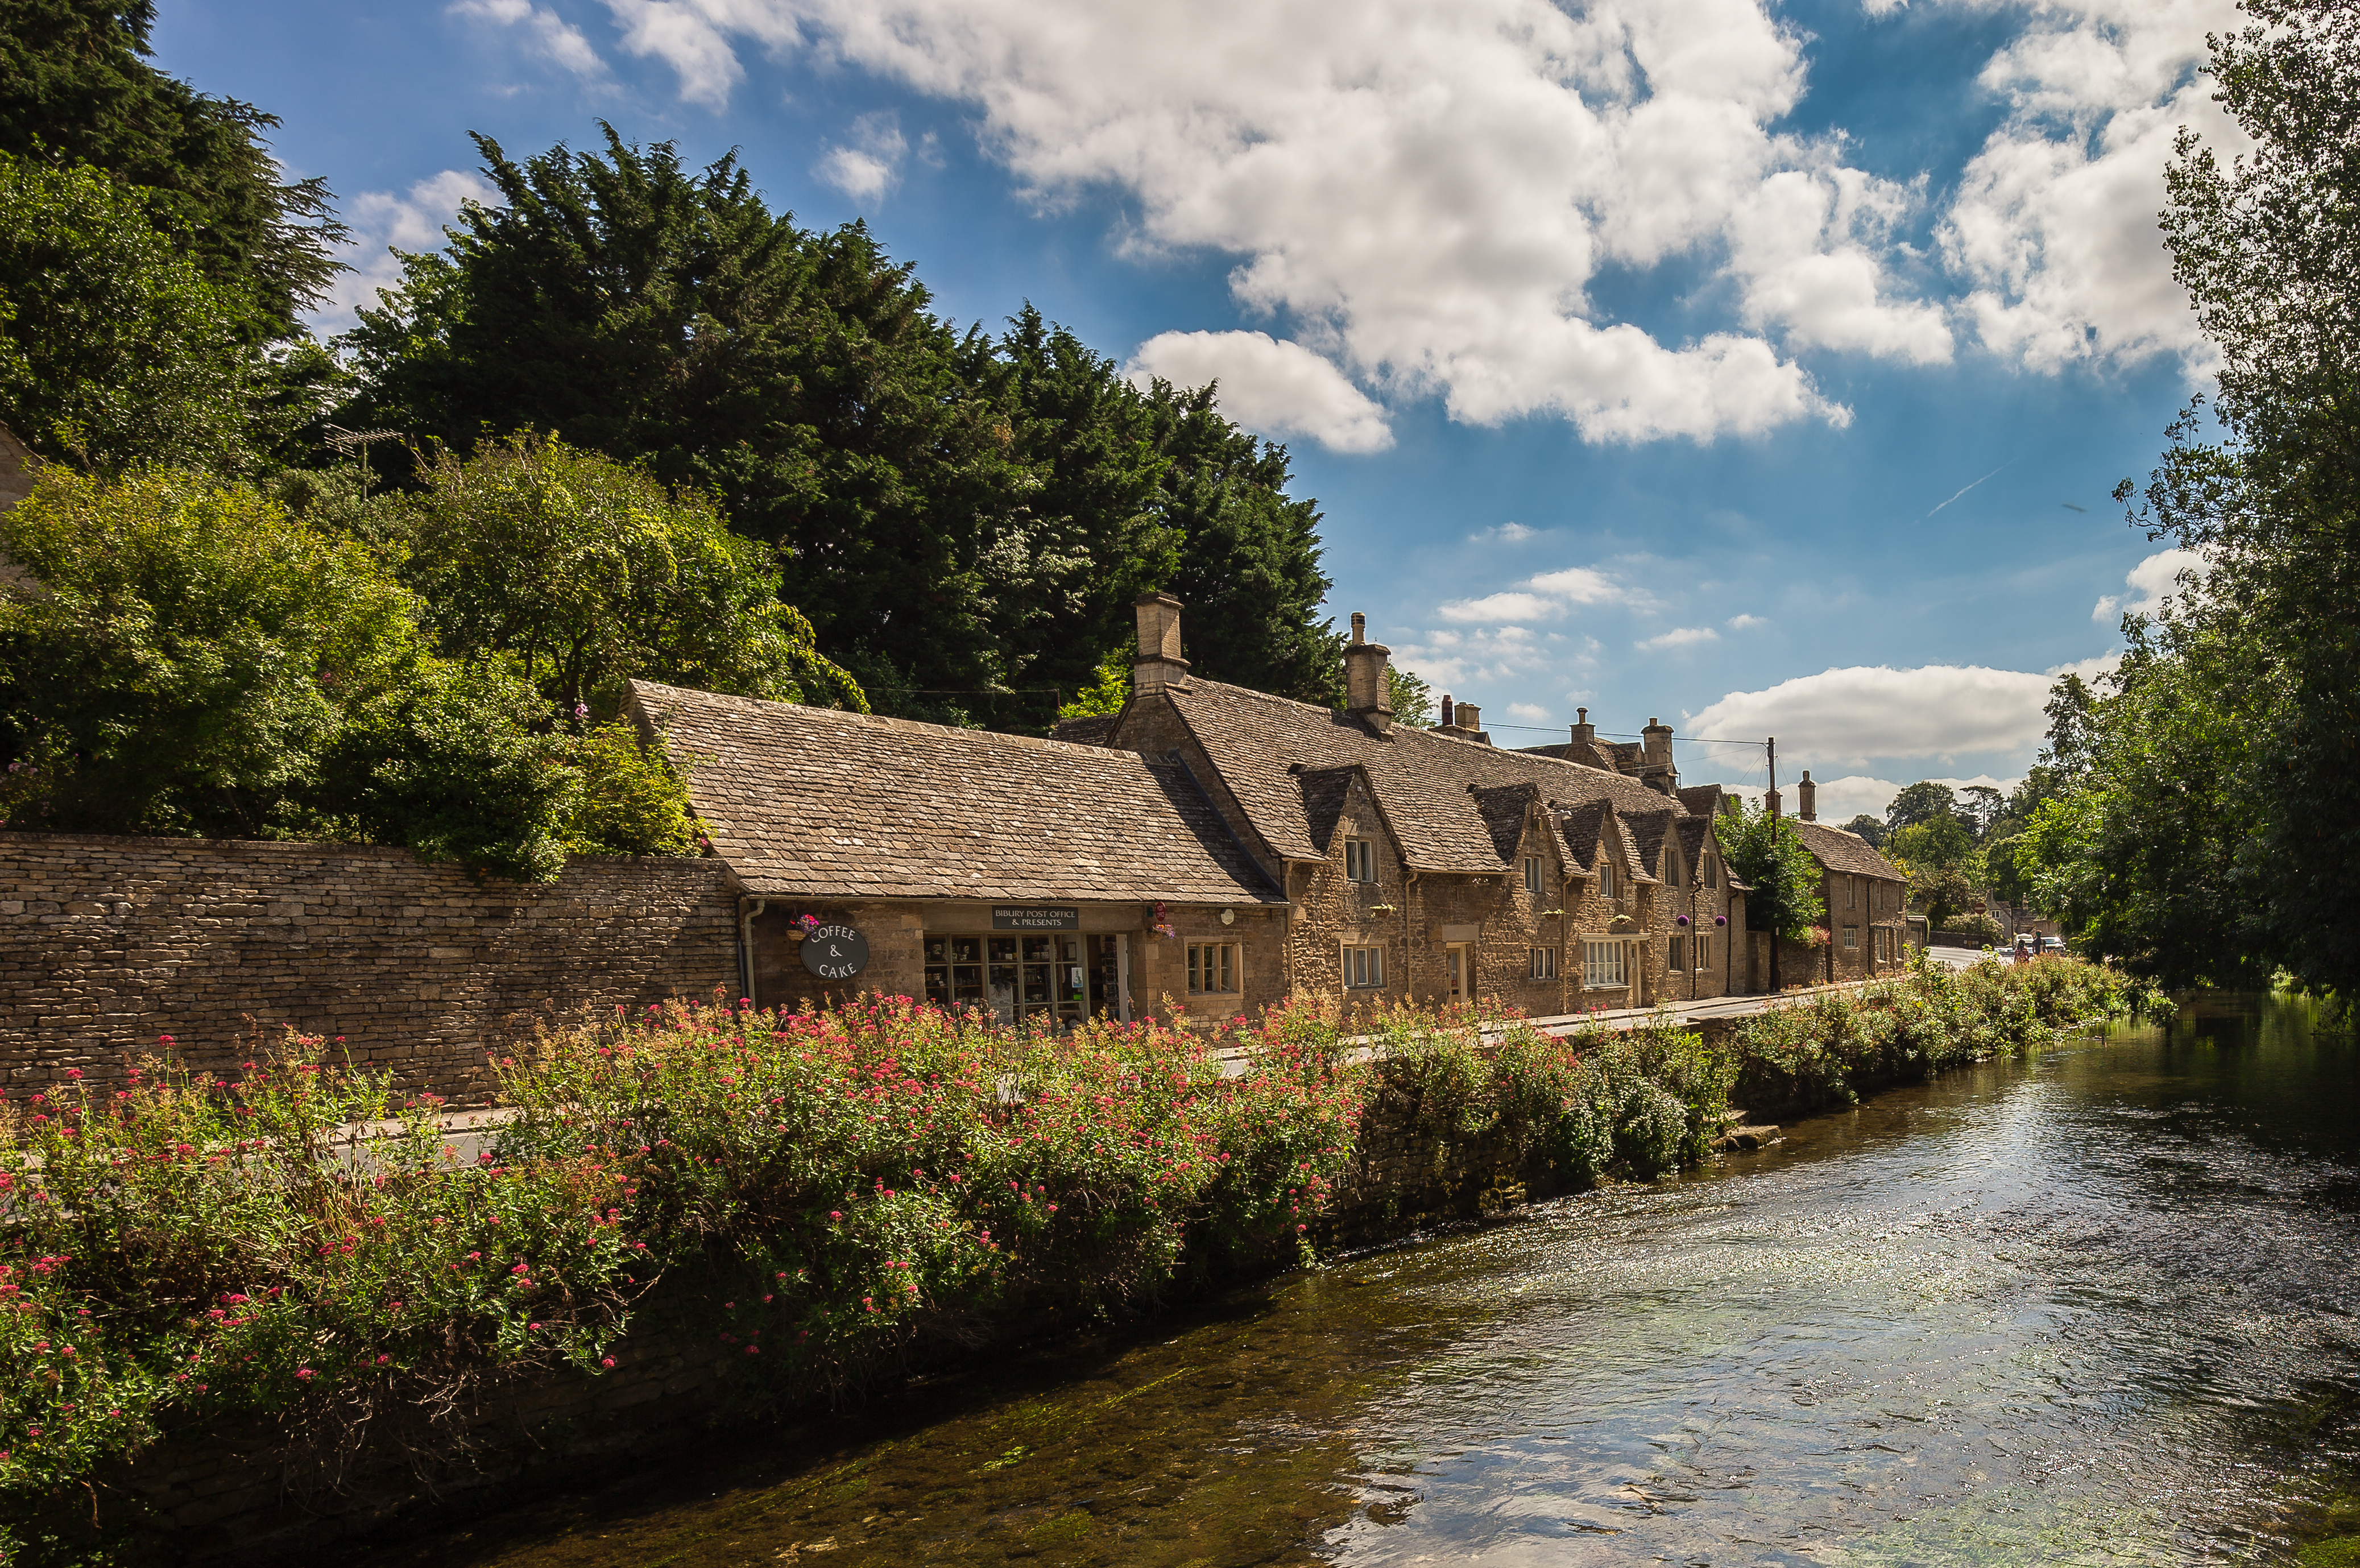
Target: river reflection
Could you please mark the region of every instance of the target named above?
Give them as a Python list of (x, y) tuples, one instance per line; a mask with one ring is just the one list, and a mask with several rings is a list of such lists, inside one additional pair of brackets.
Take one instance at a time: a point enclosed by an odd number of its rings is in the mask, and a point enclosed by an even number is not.
[(1539, 1208), (1528, 1222), (1355, 1261), (1235, 1299), (1139, 1343), (1074, 1345), (977, 1370), (839, 1428), (693, 1455), (692, 1466), (500, 1515), (371, 1561), (530, 1565), (929, 1563), (1124, 1564), (2065, 1563), (2292, 1561), (2288, 1538), (2348, 1464), (2344, 1434), (2360, 1381), (2360, 1135), (2355, 1051), (2297, 1003), (2214, 1001), (2162, 1030), (2124, 1030), (2020, 1064), (1994, 1064), (1791, 1127), (1786, 1145), (1653, 1186), (1612, 1189)]

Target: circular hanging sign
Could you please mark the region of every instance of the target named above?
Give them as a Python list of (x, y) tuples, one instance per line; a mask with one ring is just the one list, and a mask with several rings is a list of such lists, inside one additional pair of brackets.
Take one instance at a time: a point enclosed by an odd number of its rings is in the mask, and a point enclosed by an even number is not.
[(866, 967), (869, 957), (867, 938), (856, 928), (843, 925), (823, 925), (811, 931), (801, 945), (802, 959), (808, 971), (822, 979), (839, 981), (853, 978)]

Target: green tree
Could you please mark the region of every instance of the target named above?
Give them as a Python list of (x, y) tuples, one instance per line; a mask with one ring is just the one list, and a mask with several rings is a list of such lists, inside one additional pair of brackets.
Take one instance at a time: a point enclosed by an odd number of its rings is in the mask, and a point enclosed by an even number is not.
[(172, 236), (154, 226), (137, 194), (86, 167), (57, 169), (0, 152), (0, 420), (43, 455), (74, 457), (111, 469), (140, 460), (241, 470), (283, 433), (289, 419), (272, 420), (264, 400), (270, 367), (241, 330), (247, 306), (236, 289), (210, 282)]
[(781, 547), (784, 596), (810, 614), (818, 645), (890, 712), (1044, 729), (1047, 689), (1079, 691), (1131, 641), (1130, 605), (1141, 591), (1167, 588), (1188, 601), (1189, 655), (1200, 674), (1324, 702), (1339, 685), (1339, 643), (1316, 612), (1326, 593), (1313, 503), (1287, 497), (1288, 456), (1220, 418), (1210, 389), (1134, 389), (1109, 361), (1027, 306), (1000, 339), (939, 321), (925, 290), (858, 225), (818, 235), (770, 213), (734, 159), (685, 170), (670, 144), (634, 148), (607, 127), (601, 154), (557, 148), (519, 164), (478, 137), (500, 203), (467, 209), (445, 250), (405, 258), (403, 284), (348, 337), (363, 389), (342, 421), (403, 429), (466, 454), (483, 436), (537, 427), (711, 496), (742, 535)]
[[(2218, 350), (2217, 399), (2185, 414), (2133, 521), (2205, 554), (2202, 580), (2168, 614), (2149, 652), (2180, 668), (2137, 670), (2105, 714), (2110, 763), (2129, 778), (2100, 780), (2101, 806), (2070, 813), (2076, 825), (2102, 825), (2092, 856), (2113, 889), (2094, 920), (2105, 927), (2128, 909), (2168, 972), (2182, 972), (2208, 938), (2217, 968), (2284, 967), (2306, 986), (2349, 994), (2360, 987), (2360, 927), (2347, 917), (2344, 869), (2360, 861), (2360, 14), (2345, 0), (2247, 0), (2245, 29), (2209, 39), (2217, 96), (2252, 141), (2253, 151), (2225, 162), (2185, 131), (2169, 173), (2165, 238), (2202, 330)], [(2175, 784), (2161, 802), (2139, 802), (2125, 793), (2131, 776)], [(2188, 753), (2149, 772), (2137, 765), (2161, 742), (2185, 743)], [(2150, 852), (2189, 833), (2191, 861), (2164, 866)], [(2130, 735), (2127, 725), (2161, 720), (2161, 737)], [(2162, 710), (2173, 693), (2193, 708)]]
[(1731, 868), (1749, 890), (1746, 895), (1746, 919), (1750, 928), (1765, 929), (1787, 940), (1807, 940), (1813, 927), (1823, 925), (1828, 915), (1822, 890), (1822, 869), (1789, 820), (1758, 809), (1749, 814), (1716, 816), (1712, 820), (1714, 834)]
[(1923, 780), (1900, 791), (1885, 813), (1888, 830), (1896, 832), (1939, 818), (1955, 817), (1955, 795), (1947, 785)]
[(1996, 788), (1986, 785), (1967, 785), (1959, 792), (1961, 799), (1958, 814), (1969, 827), (1978, 841), (1987, 838), (1993, 827), (2001, 821), (2006, 811), (2006, 796)]
[(333, 216), (332, 196), (320, 180), (284, 181), (261, 134), (279, 121), (249, 104), (203, 94), (148, 64), (155, 5), (148, 0), (0, 0), (0, 151), (21, 159), (93, 166), (124, 188), (154, 225), (235, 308), (233, 320), (248, 344), (300, 336), (300, 312), (318, 302), (337, 269), (334, 248), (346, 233)]
[(1389, 664), (1387, 668), (1390, 701), (1395, 724), (1416, 728), (1431, 728), (1437, 718), (1431, 685), (1415, 673), (1401, 666)]
[(1097, 681), (1076, 692), (1073, 699), (1063, 704), (1057, 711), (1060, 720), (1110, 715), (1120, 711), (1131, 695), (1131, 673), (1130, 660), (1120, 654), (1109, 656), (1099, 665)]
[(810, 623), (778, 598), (779, 575), (770, 551), (732, 533), (710, 505), (694, 493), (674, 494), (637, 468), (529, 433), (482, 448), (467, 462), (441, 452), (423, 467), (423, 489), (405, 510), (403, 574), (420, 594), (443, 654), (463, 659), (490, 652), (512, 657), (551, 707), (604, 718), (618, 712), (625, 683), (635, 676), (738, 695), (868, 709), (858, 684), (814, 651)]
[(1887, 855), (1917, 867), (1961, 869), (1973, 858), (1974, 841), (1965, 826), (1955, 816), (1942, 815), (1928, 818), (1889, 833), (1883, 850)]
[(1843, 825), (1845, 830), (1863, 838), (1873, 848), (1882, 847), (1887, 834), (1886, 825), (1882, 818), (1863, 812)]
[(400, 684), (403, 669), (423, 653), (410, 598), (364, 545), (309, 530), (254, 489), (179, 471), (146, 470), (118, 483), (51, 466), (39, 471), (33, 494), (0, 516), (0, 548), (41, 590), (0, 597), (0, 744), (11, 773), (10, 827), (241, 838), (282, 837), (296, 829), (345, 706)]

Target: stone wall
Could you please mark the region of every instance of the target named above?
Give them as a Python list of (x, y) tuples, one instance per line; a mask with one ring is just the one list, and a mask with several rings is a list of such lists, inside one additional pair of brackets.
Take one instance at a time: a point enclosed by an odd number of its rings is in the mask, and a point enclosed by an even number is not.
[(738, 983), (733, 876), (720, 861), (667, 857), (578, 859), (547, 886), (473, 880), (458, 867), (422, 861), (405, 850), (327, 844), (0, 833), (0, 1080), (11, 1091), (55, 1084), (69, 1067), (108, 1080), (169, 1034), (179, 1058), (214, 1070), (237, 1061), (257, 1028), (273, 1034), (283, 1025), (344, 1040), (354, 1059), (390, 1069), (405, 1088), (429, 1088), (463, 1104), (477, 1097), (486, 1048), (583, 1005), (640, 1004), (676, 993), (706, 1000), (717, 986), (734, 998)]

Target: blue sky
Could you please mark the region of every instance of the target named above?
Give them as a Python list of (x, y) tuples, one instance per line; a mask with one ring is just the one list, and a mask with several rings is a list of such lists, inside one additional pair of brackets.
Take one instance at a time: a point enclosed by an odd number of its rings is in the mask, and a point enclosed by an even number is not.
[[(771, 202), (812, 226), (865, 218), (956, 320), (997, 323), (1029, 300), (1129, 367), (1220, 384), (1231, 417), (1291, 444), (1300, 490), (1321, 500), (1336, 616), (1360, 609), (1400, 661), (1474, 702), (1502, 744), (1557, 739), (1579, 704), (1606, 732), (1632, 732), (1655, 715), (1698, 737), (1778, 736), (1782, 778), (1812, 767), (1826, 816), (1873, 808), (1916, 777), (2013, 779), (2037, 750), (2049, 678), (2111, 652), (2116, 613), (2169, 590), (2179, 561), (2125, 525), (2108, 492), (2152, 466), (2166, 422), (2202, 381), (2207, 361), (2155, 236), (2163, 165), (2179, 126), (2234, 147), (2199, 71), (2204, 32), (2234, 23), (2224, 0), (1611, 0), (1579, 8), (1542, 0), (1210, 0), (1186, 8), (1086, 0), (472, 0), (382, 8), (298, 6), (285, 0), (164, 0), (156, 38), (161, 67), (283, 116), (276, 149), (294, 172), (326, 175), (360, 237), (336, 325), (385, 272), (385, 245), (422, 246), (479, 182), (468, 130), (522, 153), (597, 142), (596, 119), (704, 160), (736, 147)], [(1687, 745), (1689, 779), (1759, 780), (1758, 752)]]

